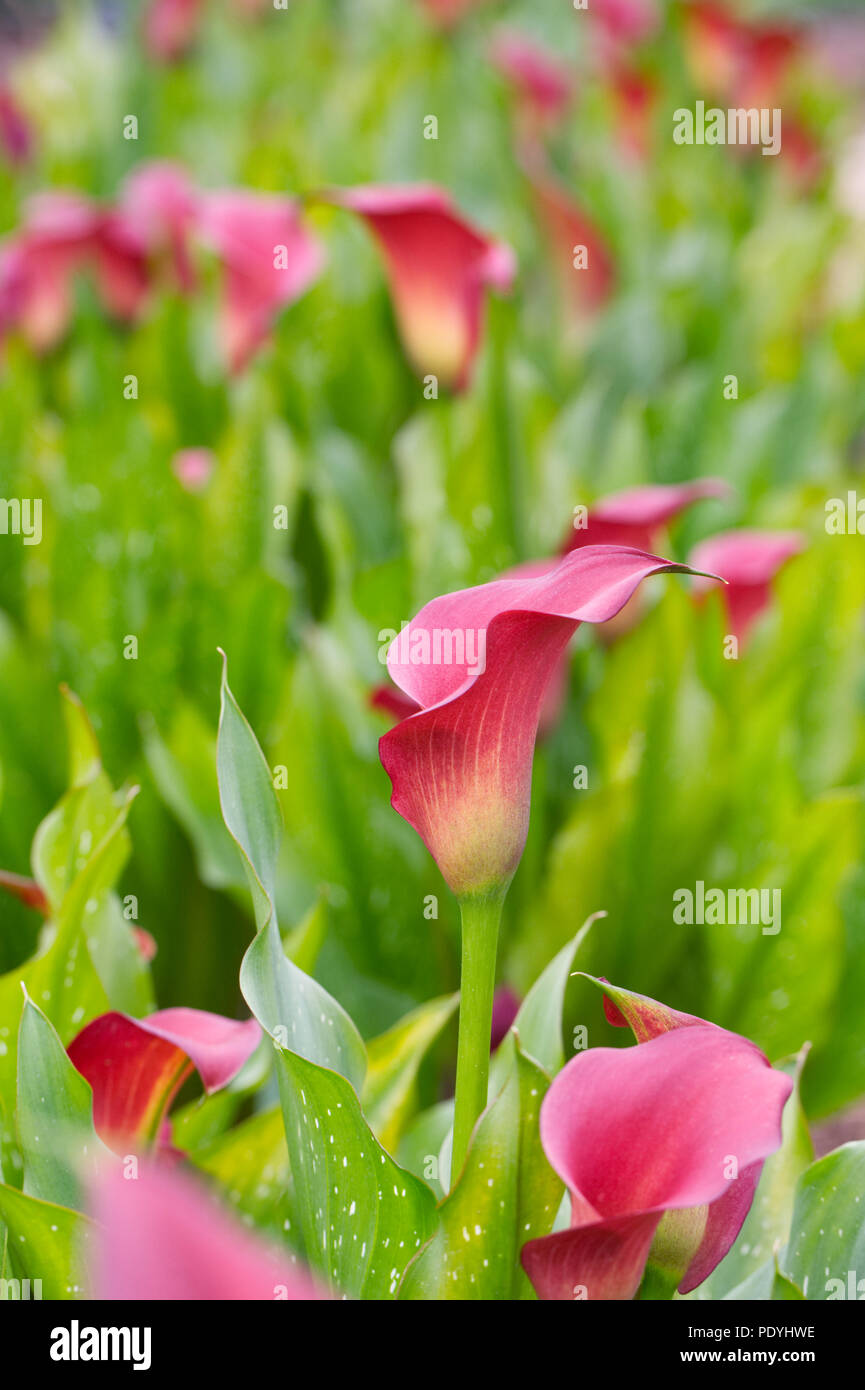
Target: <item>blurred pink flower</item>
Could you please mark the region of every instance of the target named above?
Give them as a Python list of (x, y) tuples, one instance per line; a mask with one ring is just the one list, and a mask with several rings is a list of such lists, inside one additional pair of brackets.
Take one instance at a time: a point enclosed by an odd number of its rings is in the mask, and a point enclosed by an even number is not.
[(562, 117), (573, 99), (575, 80), (570, 70), (558, 57), (516, 31), (500, 30), (494, 36), (490, 51), (493, 64), (508, 81), (516, 94), (524, 115), (532, 125), (544, 127), (554, 123)]
[[(728, 582), (720, 590), (732, 634), (741, 641), (745, 640), (755, 622), (771, 604), (773, 580), (784, 565), (804, 548), (804, 536), (794, 531), (770, 532), (743, 528), (711, 536), (697, 545), (688, 560), (693, 569), (712, 572)], [(699, 578), (695, 582), (695, 591), (702, 596), (714, 585), (712, 580)]]
[(325, 261), (322, 249), (303, 224), (297, 202), (282, 196), (234, 190), (202, 194), (197, 228), (202, 239), (215, 252), (222, 264), (223, 281), (220, 329), (224, 357), (232, 374), (239, 372), (269, 336), (277, 311), (298, 299), (317, 278)]
[(182, 449), (174, 455), (171, 462), (172, 471), (186, 492), (195, 493), (202, 491), (209, 481), (215, 468), (215, 456), (210, 449), (202, 447)]
[(100, 297), (110, 313), (122, 320), (134, 319), (142, 308), (149, 288), (144, 242), (122, 213), (103, 207), (74, 192), (50, 192), (36, 196), (28, 206), (23, 226), (5, 244), (3, 255), (3, 298), (14, 322), (34, 348), (44, 351), (56, 345), (67, 329), (72, 310), (74, 275), (82, 269), (93, 274)]
[(426, 12), (430, 19), (440, 26), (447, 28), (454, 26), (471, 11), (488, 2), (488, 0), (420, 0), (422, 7)]
[(729, 496), (730, 488), (721, 479), (707, 478), (683, 484), (648, 484), (612, 494), (600, 499), (591, 506), (585, 516), (585, 526), (572, 526), (562, 548), (562, 553), (587, 545), (604, 544), (624, 545), (650, 550), (657, 546), (664, 528), (697, 500)]
[(190, 253), (190, 239), (195, 229), (201, 198), (182, 166), (166, 161), (153, 161), (138, 165), (127, 178), (121, 194), (120, 206), (127, 219), (138, 231), (151, 255), (167, 257), (171, 262), (179, 287), (187, 293), (194, 289), (196, 280)]
[(638, 1046), (626, 1049), (597, 1047), (576, 1055), (554, 1079), (541, 1108), (540, 1131), (547, 1158), (570, 1190), (571, 1228), (527, 1243), (522, 1249), (522, 1262), (541, 1300), (626, 1300), (635, 1296), (648, 1259), (653, 1256), (673, 1275), (682, 1294), (700, 1285), (730, 1249), (750, 1208), (765, 1158), (781, 1145), (781, 1113), (793, 1086), (790, 1077), (774, 1069), (756, 1046), (743, 1037), (603, 982), (613, 1002), (606, 1010), (608, 1019), (619, 1026), (632, 1025)]
[(802, 50), (802, 32), (793, 25), (749, 20), (739, 17), (733, 9), (715, 0), (694, 0), (682, 8), (686, 51), (695, 81), (711, 93), (729, 99), (734, 106), (751, 107), (775, 106), (779, 104), (782, 86), (792, 63)]
[(205, 7), (205, 0), (150, 0), (144, 19), (145, 44), (152, 57), (164, 62), (172, 62), (182, 57), (188, 50), (196, 39)]
[[(527, 162), (526, 168), (537, 216), (546, 238), (552, 261), (552, 270), (563, 298), (576, 320), (595, 313), (607, 303), (612, 294), (615, 280), (614, 258), (603, 235), (575, 200), (535, 159)], [(574, 264), (578, 256), (585, 264)]]
[(509, 290), (515, 273), (515, 259), (509, 247), (485, 237), (455, 211), (446, 192), (432, 185), (418, 184), (403, 186), (373, 186), (328, 190), (320, 198), (355, 212), (367, 222), (384, 256), (396, 319), (408, 357), (420, 375), (434, 375), (440, 383), (459, 391), (469, 385), (480, 336), (485, 289)]
[(518, 1014), (521, 1002), (519, 995), (509, 986), (505, 984), (498, 987), (495, 991), (493, 999), (490, 1048), (491, 1053), (497, 1049), (510, 1030)]
[(95, 1225), (92, 1240), (93, 1298), (112, 1301), (185, 1301), (318, 1300), (328, 1297), (285, 1251), (272, 1248), (249, 1232), (215, 1202), (202, 1184), (178, 1170), (143, 1163), (134, 1179), (118, 1167), (103, 1169), (91, 1187), (89, 1208)]
[(26, 164), (32, 157), (35, 139), (31, 125), (9, 88), (0, 84), (0, 146), (9, 164), (16, 167)]

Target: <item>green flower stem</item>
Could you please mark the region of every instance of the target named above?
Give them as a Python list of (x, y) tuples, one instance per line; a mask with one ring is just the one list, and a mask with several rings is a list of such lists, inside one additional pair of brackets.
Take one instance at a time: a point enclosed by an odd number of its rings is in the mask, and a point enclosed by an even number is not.
[(462, 961), (453, 1145), (451, 1167), (451, 1187), (456, 1180), (465, 1160), (474, 1125), (487, 1103), (491, 1025), (498, 938), (504, 891), (481, 897), (473, 896), (460, 899), (462, 930)]

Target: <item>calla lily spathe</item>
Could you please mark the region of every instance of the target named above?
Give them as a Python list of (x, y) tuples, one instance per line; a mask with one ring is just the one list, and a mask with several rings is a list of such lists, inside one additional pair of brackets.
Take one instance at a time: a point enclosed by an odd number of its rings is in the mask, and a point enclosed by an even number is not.
[(91, 1187), (90, 1212), (94, 1220), (91, 1253), (93, 1297), (101, 1301), (310, 1301), (329, 1297), (285, 1251), (277, 1251), (249, 1233), (240, 1223), (219, 1207), (203, 1186), (182, 1171), (144, 1162), (133, 1181), (120, 1167), (103, 1169)]
[(619, 612), (645, 577), (662, 572), (686, 572), (688, 568), (632, 548), (596, 546), (575, 550), (542, 574), (503, 579), (433, 599), (391, 644), (387, 668), (395, 684), (421, 707), (381, 737), (379, 754), (393, 785), (392, 806), (421, 834), (452, 890), (458, 895), (484, 895), (507, 887), (522, 854), (528, 826), (533, 749), (543, 700), (567, 644), (580, 622), (604, 622)]
[(606, 1017), (617, 1026), (631, 1025), (639, 1044), (630, 1049), (593, 1048), (576, 1056), (555, 1078), (541, 1108), (541, 1138), (548, 1160), (567, 1186), (571, 1201), (571, 1228), (525, 1244), (521, 1260), (541, 1300), (627, 1300), (636, 1294), (650, 1256), (685, 1293), (700, 1285), (729, 1250), (751, 1206), (764, 1159), (781, 1145), (781, 1113), (793, 1087), (789, 1076), (773, 1068), (754, 1043), (703, 1020), (599, 981), (610, 997)]
[(369, 226), (384, 258), (396, 320), (406, 353), (419, 375), (433, 375), (444, 386), (460, 391), (469, 384), (480, 340), (485, 292), (489, 288), (504, 292), (510, 288), (515, 272), (515, 258), (509, 247), (483, 235), (457, 212), (446, 193), (432, 184), (416, 184), (401, 186), (364, 186), (326, 191), (319, 198), (357, 213)]
[(160, 1130), (174, 1096), (192, 1071), (197, 1069), (208, 1095), (222, 1088), (235, 1077), (260, 1042), (261, 1030), (256, 1020), (237, 1021), (204, 1011), (180, 1007), (161, 1010), (141, 1020), (113, 1011), (91, 1021), (72, 1041), (67, 1050), (72, 1063), (92, 1087), (94, 1127), (106, 1144), (121, 1153), (162, 1139)]
[[(772, 599), (772, 584), (779, 571), (804, 547), (804, 536), (794, 531), (773, 532), (742, 528), (713, 535), (697, 545), (691, 553), (690, 562), (695, 569), (718, 575), (727, 582), (722, 591), (722, 600), (731, 632), (741, 642), (747, 639), (755, 623), (770, 606)], [(711, 580), (701, 578), (696, 581), (696, 591), (702, 597), (713, 585)]]

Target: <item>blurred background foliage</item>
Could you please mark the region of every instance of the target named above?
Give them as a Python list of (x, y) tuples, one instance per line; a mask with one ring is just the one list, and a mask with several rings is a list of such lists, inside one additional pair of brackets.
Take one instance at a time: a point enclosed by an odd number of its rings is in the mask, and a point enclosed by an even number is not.
[[(0, 538), (0, 867), (27, 874), (34, 831), (67, 784), (59, 683), (82, 697), (113, 783), (141, 785), (128, 819), (132, 850), (120, 884), (159, 946), (153, 968), (158, 1002), (237, 1012), (237, 966), (253, 930), (240, 862), (219, 817), (214, 758), (220, 646), (229, 654), (233, 688), (273, 766), (286, 768), (280, 922), (297, 923), (322, 899), (328, 928), (315, 973), (372, 1036), (419, 1002), (455, 988), (458, 970), (457, 911), (419, 839), (393, 812), (376, 745), (386, 725), (368, 700), (382, 674), (378, 639), (433, 596), (558, 548), (575, 505), (634, 484), (720, 476), (736, 488), (731, 500), (702, 502), (677, 523), (664, 551), (681, 560), (701, 537), (734, 524), (801, 528), (808, 548), (779, 579), (775, 603), (737, 663), (723, 659), (720, 607), (696, 608), (681, 578), (654, 581), (640, 623), (614, 643), (583, 627), (575, 644), (563, 719), (538, 748), (530, 840), (508, 902), (500, 974), (521, 993), (591, 911), (606, 909), (581, 967), (750, 1035), (776, 1059), (813, 1042), (803, 1093), (812, 1115), (830, 1112), (865, 1093), (865, 921), (862, 839), (865, 554), (861, 537), (826, 535), (824, 503), (864, 484), (865, 229), (841, 211), (835, 189), (838, 154), (861, 120), (862, 94), (805, 76), (799, 96), (823, 153), (819, 175), (804, 189), (784, 162), (672, 144), (670, 112), (699, 96), (683, 60), (678, 11), (646, 51), (664, 91), (646, 160), (622, 151), (605, 91), (589, 69), (586, 30), (568, 5), (488, 4), (454, 33), (439, 33), (409, 0), (302, 0), (247, 24), (214, 3), (193, 53), (178, 65), (158, 66), (142, 53), (136, 6), (78, 2), (13, 69), (17, 95), (39, 130), (38, 154), (26, 168), (0, 171), (0, 221), (11, 231), (29, 193), (66, 186), (109, 199), (140, 160), (178, 159), (200, 183), (302, 194), (325, 184), (434, 180), (482, 227), (515, 246), (521, 269), (511, 298), (491, 303), (475, 382), (464, 396), (427, 401), (403, 357), (379, 260), (361, 225), (329, 208), (309, 212), (329, 257), (320, 281), (279, 318), (272, 342), (238, 379), (225, 379), (214, 342), (212, 293), (187, 302), (165, 291), (132, 331), (108, 322), (84, 283), (69, 337), (42, 360), (14, 338), (6, 343), (0, 385), (0, 496), (43, 498), (43, 544)], [(557, 172), (604, 234), (615, 260), (618, 291), (600, 318), (571, 322), (514, 151), (514, 101), (487, 53), (497, 23), (521, 29), (577, 65), (583, 100), (550, 145)], [(702, 879), (709, 885), (782, 888), (782, 930), (673, 925), (672, 892)], [(34, 951), (39, 923), (23, 906), (0, 901), (0, 969), (10, 971)], [(184, 492), (170, 466), (175, 452), (198, 446), (214, 450), (216, 471), (201, 494)], [(597, 998), (574, 983), (568, 1016), (601, 1042)], [(139, 116), (138, 140), (121, 138), (126, 113)], [(439, 116), (438, 140), (422, 139), (426, 114)], [(139, 399), (123, 399), (126, 375), (138, 376)], [(739, 399), (723, 398), (727, 374), (739, 377)], [(138, 660), (123, 659), (126, 635), (138, 636)], [(588, 767), (588, 789), (574, 790), (573, 768)], [(427, 894), (438, 895), (438, 919), (423, 916)]]

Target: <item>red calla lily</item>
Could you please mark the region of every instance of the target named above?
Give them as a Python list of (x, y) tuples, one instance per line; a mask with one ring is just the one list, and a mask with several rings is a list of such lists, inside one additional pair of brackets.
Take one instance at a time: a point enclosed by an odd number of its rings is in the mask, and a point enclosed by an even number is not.
[(161, 1166), (142, 1165), (136, 1179), (130, 1178), (119, 1168), (102, 1171), (91, 1192), (90, 1208), (95, 1224), (92, 1240), (93, 1295), (97, 1300), (186, 1301), (316, 1300), (328, 1297), (284, 1251), (277, 1251), (253, 1236), (217, 1205), (203, 1187), (184, 1173)]
[(507, 886), (522, 855), (528, 826), (532, 757), (542, 703), (567, 643), (581, 621), (605, 622), (623, 607), (644, 577), (688, 568), (635, 549), (599, 545), (574, 551), (540, 575), (503, 579), (433, 599), (395, 639), (388, 652), (388, 670), (395, 683), (422, 708), (381, 737), (379, 754), (393, 785), (392, 805), (421, 835), (456, 895), (485, 895)]
[[(694, 548), (689, 561), (695, 569), (708, 571), (727, 581), (721, 592), (732, 634), (742, 641), (747, 638), (754, 623), (770, 605), (772, 594), (771, 585), (776, 575), (787, 562), (802, 550), (805, 540), (799, 532), (770, 532), (743, 528), (709, 537)], [(702, 595), (711, 584), (712, 580), (698, 579), (696, 589)]]
[(730, 9), (714, 0), (698, 0), (683, 7), (684, 29), (687, 55), (697, 81), (709, 90), (742, 106), (771, 106), (778, 103), (782, 83), (801, 46), (801, 33), (792, 26), (750, 21), (740, 18)]
[(48, 916), (49, 906), (47, 898), (41, 886), (31, 878), (0, 870), (0, 889), (21, 901), (24, 905), (40, 912), (44, 916)]
[(197, 227), (203, 240), (215, 251), (223, 266), (224, 281), (221, 315), (221, 333), (224, 355), (233, 374), (241, 370), (255, 351), (267, 340), (277, 311), (299, 298), (317, 278), (324, 263), (323, 251), (301, 221), (297, 202), (281, 196), (230, 190), (202, 196)]
[(793, 1086), (790, 1077), (773, 1069), (758, 1048), (745, 1038), (604, 982), (602, 987), (613, 998), (612, 1022), (631, 1023), (639, 1042), (633, 1049), (594, 1048), (577, 1055), (555, 1078), (541, 1108), (540, 1129), (546, 1157), (570, 1190), (571, 1228), (524, 1245), (521, 1260), (540, 1298), (622, 1300), (635, 1296), (650, 1256), (672, 1274), (683, 1294), (704, 1281), (730, 1248), (749, 1210), (765, 1158), (781, 1145), (781, 1113)]
[[(570, 194), (546, 171), (535, 152), (529, 152), (524, 162), (538, 220), (547, 242), (552, 262), (552, 270), (564, 301), (577, 318), (599, 311), (611, 297), (615, 281), (614, 259), (603, 235)], [(585, 264), (578, 268), (574, 263), (579, 248), (585, 248)]]
[(261, 1030), (256, 1020), (237, 1021), (195, 1009), (169, 1007), (140, 1020), (115, 1011), (97, 1017), (76, 1036), (67, 1048), (71, 1061), (92, 1087), (94, 1125), (101, 1138), (118, 1152), (126, 1153), (131, 1145), (153, 1141), (177, 1091), (193, 1070), (197, 1070), (208, 1094), (225, 1087), (238, 1073), (260, 1042)]
[(509, 290), (516, 269), (511, 248), (484, 236), (457, 213), (445, 191), (428, 184), (402, 186), (369, 186), (329, 191), (320, 198), (358, 213), (370, 227), (384, 257), (396, 319), (407, 355), (420, 375), (433, 375), (444, 385), (460, 391), (469, 384), (480, 336), (485, 289)]

